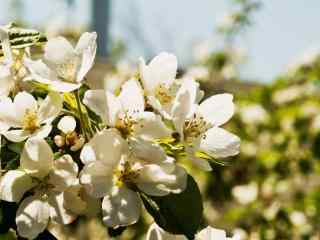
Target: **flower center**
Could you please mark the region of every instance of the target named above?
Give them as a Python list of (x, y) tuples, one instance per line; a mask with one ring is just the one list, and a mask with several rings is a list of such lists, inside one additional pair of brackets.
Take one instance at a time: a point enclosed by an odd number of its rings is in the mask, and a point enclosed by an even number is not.
[(47, 200), (48, 198), (48, 193), (52, 191), (53, 188), (54, 190), (54, 184), (53, 186), (50, 182), (49, 184), (49, 176), (48, 176), (43, 179), (44, 180), (40, 180), (36, 178), (33, 180), (39, 183), (33, 188), (33, 192), (40, 195), (40, 196), (42, 200)]
[(119, 130), (123, 137), (127, 137), (133, 132), (133, 128), (136, 123), (137, 125), (137, 121), (133, 118), (132, 114), (131, 116), (128, 112), (123, 113), (125, 114), (121, 114), (117, 120), (115, 127)]
[(23, 129), (29, 131), (33, 133), (36, 129), (37, 130), (40, 126), (37, 114), (35, 111), (28, 109), (25, 112), (23, 119)]
[(191, 118), (185, 121), (183, 133), (184, 133), (184, 138), (187, 143), (191, 143), (195, 140), (200, 137), (203, 137), (206, 131), (212, 127), (212, 126), (210, 123), (206, 122), (202, 116), (195, 114)]
[(168, 87), (163, 84), (159, 84), (156, 88), (155, 91), (155, 97), (159, 100), (162, 105), (165, 105), (171, 102), (174, 98), (174, 89), (173, 89), (170, 87)]
[(114, 171), (115, 181), (117, 186), (120, 187), (126, 184), (130, 186), (130, 185), (134, 184), (134, 183), (136, 179), (139, 175), (139, 170), (137, 169), (133, 169), (132, 165), (127, 161), (122, 164), (119, 165), (119, 168)]
[(57, 65), (56, 70), (58, 75), (64, 80), (70, 82), (74, 82), (75, 80), (76, 74), (78, 67), (78, 65), (76, 59), (72, 59), (65, 63), (59, 64)]

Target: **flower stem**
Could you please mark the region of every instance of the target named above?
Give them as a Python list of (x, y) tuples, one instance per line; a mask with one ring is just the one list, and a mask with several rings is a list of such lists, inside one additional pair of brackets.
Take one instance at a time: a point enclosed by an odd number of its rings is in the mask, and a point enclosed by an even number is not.
[(79, 114), (80, 123), (81, 127), (82, 134), (84, 135), (86, 142), (90, 139), (89, 138), (87, 134), (86, 124), (85, 122), (84, 115), (82, 111), (80, 98), (79, 91), (80, 90), (76, 90), (74, 93), (76, 101)]

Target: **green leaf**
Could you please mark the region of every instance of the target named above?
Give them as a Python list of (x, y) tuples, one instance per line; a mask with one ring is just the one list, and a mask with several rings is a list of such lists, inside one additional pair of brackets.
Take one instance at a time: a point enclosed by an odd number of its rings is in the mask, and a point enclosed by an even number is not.
[(202, 221), (203, 213), (203, 207), (201, 195), (200, 191), (194, 179), (188, 174), (187, 186), (186, 190), (180, 194), (170, 194), (166, 196), (162, 197), (154, 197), (141, 193), (141, 197), (145, 207), (152, 216), (157, 224), (166, 231), (175, 234), (181, 234), (185, 235), (189, 239), (193, 239)]
[[(36, 45), (41, 45), (41, 44), (46, 42), (47, 40), (45, 36), (44, 36), (39, 32), (35, 30), (31, 29), (27, 29), (18, 27), (13, 23), (6, 26), (8, 30), (10, 42), (12, 48), (19, 49), (28, 47)], [(2, 48), (0, 44), (0, 56), (2, 56)]]

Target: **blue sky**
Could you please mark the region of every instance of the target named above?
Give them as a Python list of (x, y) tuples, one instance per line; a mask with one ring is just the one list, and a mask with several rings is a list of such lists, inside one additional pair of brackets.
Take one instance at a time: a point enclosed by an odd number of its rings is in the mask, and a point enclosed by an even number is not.
[[(147, 54), (155, 54), (162, 50), (171, 51), (177, 54), (182, 63), (190, 62), (192, 54), (191, 47), (194, 43), (201, 40), (210, 39), (215, 45), (220, 40), (214, 37), (215, 26), (219, 18), (231, 7), (230, 0), (199, 0), (195, 1), (175, 0), (164, 0), (160, 1), (150, 0), (112, 0), (112, 35), (123, 40), (127, 44), (131, 58)], [(264, 0), (262, 9), (256, 14), (254, 26), (244, 35), (239, 44), (240, 46), (248, 49), (249, 58), (242, 75), (249, 79), (255, 79), (266, 82), (270, 81), (278, 74), (291, 62), (308, 49), (320, 47), (320, 29), (316, 28), (320, 20), (320, 1), (316, 0), (303, 1), (299, 0)], [(53, 19), (58, 19), (64, 12), (59, 0), (24, 0), (25, 9), (23, 19), (31, 25), (46, 24)], [(72, 24), (87, 25), (90, 20), (90, 0), (76, 0), (76, 7), (68, 21)], [(6, 22), (12, 15), (8, 6), (9, 0), (1, 0), (0, 17), (0, 23)], [(132, 23), (140, 34), (132, 33)]]

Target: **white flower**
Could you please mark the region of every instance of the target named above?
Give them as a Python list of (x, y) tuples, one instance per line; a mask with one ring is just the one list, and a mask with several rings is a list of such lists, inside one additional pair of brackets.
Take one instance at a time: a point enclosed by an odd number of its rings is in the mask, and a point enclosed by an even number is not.
[(176, 94), (178, 87), (175, 82), (176, 75), (178, 66), (176, 56), (165, 52), (163, 52), (156, 56), (147, 66), (142, 58), (140, 60), (140, 75), (144, 90), (147, 97), (148, 103), (156, 110), (162, 114), (165, 118), (170, 118), (170, 113)]
[(227, 122), (232, 116), (234, 112), (233, 96), (230, 94), (219, 94), (210, 97), (198, 105), (199, 99), (199, 94), (198, 85), (194, 80), (190, 80), (182, 86), (177, 95), (177, 98), (172, 109), (172, 119), (176, 129), (180, 136), (181, 141), (184, 143), (187, 154), (194, 164), (204, 170), (212, 170), (208, 162), (195, 156), (195, 151), (200, 150), (213, 157), (217, 158), (221, 158), (236, 155), (239, 151), (240, 139), (236, 136), (221, 128), (220, 126)]
[(96, 33), (84, 33), (80, 38), (75, 48), (63, 37), (58, 37), (48, 41), (45, 48), (44, 61), (40, 60), (34, 61), (30, 59), (25, 59), (25, 64), (30, 70), (32, 79), (44, 84), (48, 84), (52, 90), (60, 92), (69, 92), (80, 88), (81, 83), (86, 75), (93, 65), (96, 52)]
[(44, 138), (48, 136), (52, 128), (51, 123), (54, 118), (59, 114), (62, 108), (62, 98), (58, 93), (50, 92), (44, 100), (39, 105), (35, 99), (32, 95), (26, 92), (20, 92), (15, 96), (14, 101), (7, 97), (7, 98), (0, 102), (0, 118), (2, 123), (14, 128), (14, 130), (10, 130), (4, 133), (4, 136), (11, 141), (16, 142), (20, 142), (30, 137), (36, 136), (39, 137)]
[[(226, 237), (226, 232), (223, 230), (218, 229), (208, 226), (202, 230), (195, 236), (195, 240), (240, 240), (240, 236), (235, 234), (232, 238)], [(155, 223), (153, 223), (149, 228), (146, 238), (146, 240), (187, 240), (186, 236), (180, 235), (174, 235), (166, 232), (162, 229)]]
[(137, 135), (143, 138), (151, 140), (160, 138), (170, 136), (171, 132), (164, 124), (160, 116), (156, 115), (152, 112), (145, 112), (145, 103), (142, 89), (138, 81), (134, 79), (131, 79), (123, 84), (119, 96), (116, 96), (107, 90), (88, 90), (85, 94), (83, 101), (88, 107), (101, 117), (107, 126), (116, 128), (121, 132), (123, 136), (127, 137), (131, 135)]
[(23, 199), (17, 211), (16, 218), (17, 229), (20, 236), (30, 239), (34, 239), (37, 235), (46, 229), (49, 219), (61, 224), (67, 224), (71, 222), (75, 219), (75, 215), (69, 211), (64, 200), (64, 192), (77, 181), (78, 167), (70, 155), (65, 155), (58, 159), (54, 160), (53, 152), (48, 144), (45, 140), (38, 138), (33, 138), (26, 141), (20, 160), (20, 168), (16, 170), (9, 170), (2, 178), (0, 184), (0, 199), (11, 202), (19, 202), (28, 190), (32, 194)]
[[(96, 134), (83, 148), (80, 155), (81, 160), (85, 165), (80, 175), (80, 182), (91, 196), (98, 198), (103, 198), (102, 206), (104, 223), (110, 227), (126, 226), (135, 223), (138, 219), (140, 215), (141, 201), (137, 192), (131, 189), (137, 189), (149, 195), (158, 196), (163, 196), (172, 193), (180, 193), (186, 188), (186, 173), (183, 169), (167, 159), (165, 154), (161, 148), (156, 145), (149, 143), (150, 147), (147, 147), (148, 142), (132, 139), (129, 146), (116, 129), (107, 129)], [(152, 153), (152, 158), (149, 157)]]

